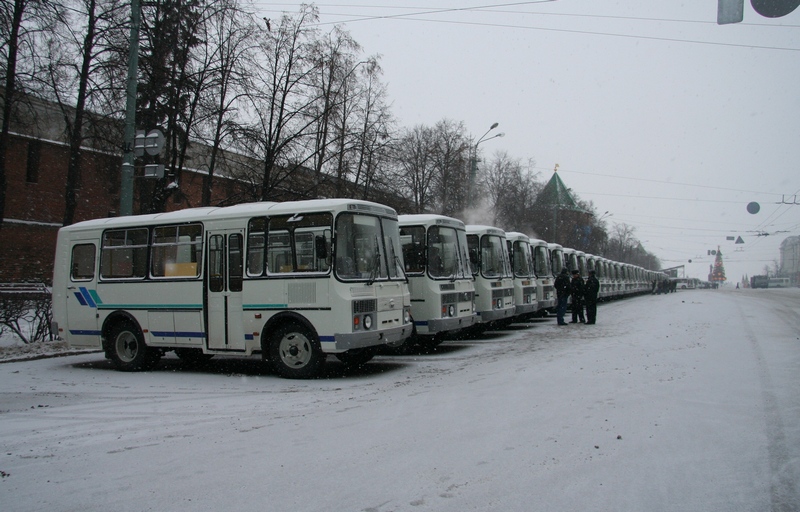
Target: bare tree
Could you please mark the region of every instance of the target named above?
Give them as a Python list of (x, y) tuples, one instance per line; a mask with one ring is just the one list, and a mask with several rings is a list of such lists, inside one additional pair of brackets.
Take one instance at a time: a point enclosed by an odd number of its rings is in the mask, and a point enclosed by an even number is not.
[(611, 259), (622, 262), (629, 262), (636, 249), (640, 244), (635, 235), (635, 228), (623, 223), (614, 223), (610, 234), (606, 256)]
[(432, 156), (437, 173), (434, 184), (434, 193), (437, 198), (437, 208), (441, 214), (455, 216), (465, 207), (466, 187), (468, 183), (468, 170), (469, 152), (471, 145), (463, 123), (447, 119), (443, 119), (434, 126), (435, 144)]
[(493, 224), (504, 229), (526, 232), (531, 230), (532, 223), (530, 218), (532, 205), (541, 186), (535, 180), (536, 174), (530, 171), (534, 164), (530, 161), (526, 167), (520, 159), (511, 158), (506, 151), (497, 151), (480, 176), (480, 187), (484, 192), (494, 217)]
[(212, 73), (208, 85), (200, 96), (205, 114), (204, 119), (199, 119), (195, 131), (201, 139), (205, 139), (210, 147), (208, 173), (204, 176), (201, 203), (204, 206), (210, 205), (213, 186), (213, 179), (221, 152), (226, 140), (232, 137), (239, 128), (239, 122), (235, 117), (239, 104), (246, 95), (246, 84), (251, 70), (248, 66), (255, 46), (252, 41), (256, 40), (259, 29), (252, 17), (243, 11), (238, 0), (227, 0), (219, 3), (217, 9), (211, 16), (206, 26), (202, 47), (203, 52), (202, 67)]
[(260, 40), (260, 48), (263, 58), (254, 78), (249, 96), (253, 116), (256, 120), (243, 134), (239, 142), (243, 150), (262, 161), (260, 177), (260, 200), (269, 200), (291, 175), (293, 169), (311, 158), (304, 147), (305, 139), (309, 138), (310, 128), (317, 119), (307, 114), (317, 98), (309, 96), (311, 76), (315, 72), (311, 44), (317, 32), (312, 26), (318, 19), (316, 8), (303, 6), (297, 16), (284, 15), (276, 27), (273, 23)]
[(346, 126), (352, 110), (350, 92), (356, 69), (361, 63), (356, 61), (360, 47), (349, 33), (336, 26), (332, 31), (322, 36), (312, 45), (315, 72), (311, 76), (316, 93), (316, 101), (309, 106), (314, 119), (313, 162), (312, 166), (315, 173), (315, 179), (318, 184), (324, 168), (335, 152), (330, 150), (332, 145), (342, 148), (345, 144), (346, 130), (340, 130), (335, 134), (335, 119), (343, 120), (338, 124)]
[(359, 111), (361, 118), (361, 128), (358, 132), (357, 143), (357, 161), (352, 181), (354, 185), (362, 190), (361, 198), (370, 199), (370, 189), (374, 181), (383, 178), (379, 174), (381, 169), (385, 170), (389, 155), (390, 134), (392, 130), (393, 120), (387, 101), (387, 95), (386, 86), (379, 80), (382, 73), (377, 56), (368, 60), (362, 74), (361, 90), (359, 96)]
[(39, 55), (42, 48), (40, 41), (42, 37), (50, 32), (61, 11), (60, 3), (43, 0), (14, 0), (0, 3), (0, 48), (6, 59), (0, 59), (0, 71), (4, 76), (4, 90), (2, 120), (0, 131), (0, 229), (3, 223), (7, 190), (6, 161), (11, 122), (16, 108), (24, 94), (34, 88), (35, 78), (44, 68)]
[(77, 192), (79, 188), (82, 162), (82, 147), (89, 136), (88, 109), (91, 105), (98, 107), (107, 105), (106, 100), (109, 96), (103, 91), (113, 86), (108, 82), (109, 74), (104, 71), (107, 66), (120, 64), (114, 59), (113, 43), (125, 29), (125, 23), (129, 8), (120, 0), (98, 2), (94, 0), (76, 0), (72, 5), (66, 5), (59, 17), (59, 23), (49, 35), (47, 47), (47, 73), (42, 73), (42, 82), (59, 107), (66, 127), (66, 135), (69, 147), (69, 154), (65, 187), (65, 209), (63, 219), (64, 226), (74, 222), (77, 205)]
[(431, 210), (433, 205), (432, 189), (436, 174), (433, 155), (435, 145), (433, 132), (432, 128), (421, 125), (417, 125), (403, 134), (393, 146), (394, 176), (396, 181), (399, 185), (399, 191), (411, 198), (414, 206), (414, 213), (423, 213)]

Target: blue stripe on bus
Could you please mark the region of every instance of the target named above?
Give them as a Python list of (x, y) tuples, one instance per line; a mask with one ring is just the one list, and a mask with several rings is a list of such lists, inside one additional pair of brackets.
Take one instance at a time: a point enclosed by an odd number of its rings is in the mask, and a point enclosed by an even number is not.
[(335, 342), (335, 336), (320, 336), (320, 342)]
[(82, 294), (79, 292), (74, 292), (74, 294), (76, 298), (82, 306), (86, 306), (88, 305)]
[(100, 309), (115, 309), (138, 310), (202, 310), (202, 304), (135, 304), (137, 305), (129, 304), (103, 304), (97, 308)]
[(93, 308), (96, 308), (96, 304), (93, 299), (89, 293), (88, 289), (85, 287), (80, 287), (79, 290), (89, 306)]
[(154, 331), (149, 331), (153, 336), (160, 337), (167, 337), (190, 338), (205, 338), (205, 332), (188, 332)]
[(99, 336), (101, 335), (101, 331), (97, 330), (79, 330), (75, 329), (77, 330), (71, 330), (69, 331), (71, 335), (80, 335), (95, 336)]

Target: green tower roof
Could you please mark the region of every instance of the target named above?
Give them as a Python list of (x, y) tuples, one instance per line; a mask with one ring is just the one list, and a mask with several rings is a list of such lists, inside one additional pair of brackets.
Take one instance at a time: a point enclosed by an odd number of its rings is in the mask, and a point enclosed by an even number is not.
[(536, 202), (538, 206), (556, 207), (561, 210), (586, 211), (578, 206), (569, 189), (563, 182), (556, 171), (555, 171), (552, 177), (542, 190), (537, 197)]

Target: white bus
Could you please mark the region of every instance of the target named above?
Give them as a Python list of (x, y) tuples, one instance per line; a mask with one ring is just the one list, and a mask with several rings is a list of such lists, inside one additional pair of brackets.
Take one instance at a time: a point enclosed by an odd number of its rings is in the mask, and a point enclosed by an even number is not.
[(525, 234), (518, 232), (506, 232), (506, 236), (513, 276), (514, 290), (515, 317), (521, 320), (533, 316), (537, 310), (537, 283), (534, 271), (534, 264), (531, 251), (530, 238)]
[(376, 346), (399, 343), (411, 334), (409, 293), (402, 265), (397, 213), (389, 207), (364, 201), (337, 199), (278, 203), (262, 202), (219, 208), (197, 208), (159, 214), (100, 219), (79, 223), (59, 229), (53, 283), (53, 309), (57, 332), (73, 347), (101, 348), (118, 369), (126, 371), (145, 370), (154, 366), (165, 352), (172, 351), (187, 361), (206, 359), (215, 354), (250, 355), (255, 353), (272, 362), (278, 374), (290, 378), (311, 378), (319, 373), (329, 353), (346, 363), (362, 363), (372, 358)]
[(563, 250), (564, 265), (568, 270), (570, 274), (575, 270), (577, 270), (580, 272), (578, 257), (578, 251), (572, 248), (564, 247)]
[(548, 245), (545, 241), (531, 238), (530, 240), (532, 253), (534, 262), (534, 268), (537, 281), (537, 309), (540, 313), (544, 314), (556, 305), (556, 300), (554, 284), (554, 278), (552, 274)]
[(513, 321), (515, 311), (514, 298), (514, 288), (504, 231), (498, 228), (484, 225), (466, 225), (471, 268), (475, 281), (475, 303), (481, 329)]
[(558, 276), (565, 267), (564, 262), (564, 248), (560, 244), (552, 243), (548, 243), (548, 249), (550, 253), (552, 274), (554, 278)]
[(411, 312), (416, 335), (412, 341), (424, 347), (437, 346), (450, 333), (471, 327), (477, 320), (474, 301), (475, 289), (470, 266), (465, 226), (463, 222), (448, 216), (418, 214), (399, 216), (400, 236), (406, 275), (411, 296)]

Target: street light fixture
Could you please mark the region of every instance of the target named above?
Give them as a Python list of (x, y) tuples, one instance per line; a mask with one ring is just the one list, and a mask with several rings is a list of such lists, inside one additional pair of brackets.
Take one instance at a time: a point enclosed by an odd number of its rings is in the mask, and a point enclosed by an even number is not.
[(487, 135), (493, 130), (499, 126), (499, 123), (495, 122), (491, 126), (478, 140), (472, 147), (470, 151), (470, 170), (467, 195), (467, 207), (472, 207), (472, 198), (477, 171), (477, 154), (478, 146), (482, 143), (495, 138), (503, 137), (506, 134), (502, 132), (487, 138)]

